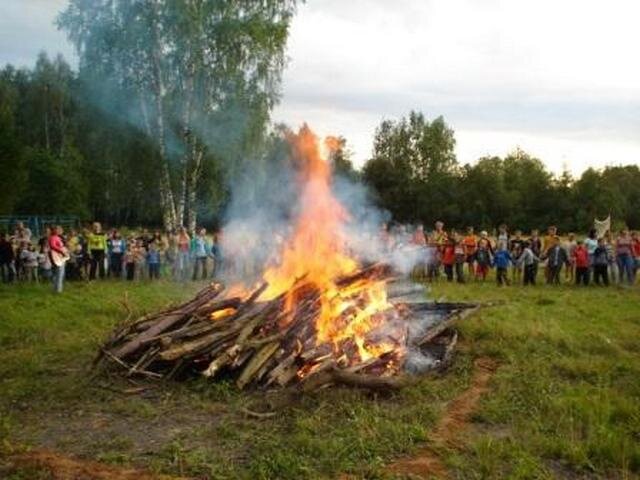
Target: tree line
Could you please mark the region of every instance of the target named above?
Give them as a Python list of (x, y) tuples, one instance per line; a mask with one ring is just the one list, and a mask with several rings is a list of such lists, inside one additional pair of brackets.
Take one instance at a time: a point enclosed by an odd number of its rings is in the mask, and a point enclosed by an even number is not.
[[(234, 190), (234, 209), (250, 208), (271, 191), (290, 189), (286, 175), (275, 181), (273, 173), (287, 166), (287, 126), (271, 124), (270, 114), (279, 97), (289, 26), (298, 2), (291, 0), (217, 0), (189, 1), (72, 0), (57, 21), (78, 49), (79, 67), (74, 70), (60, 55), (52, 59), (42, 52), (32, 69), (7, 66), (0, 73), (0, 214), (71, 214), (119, 225), (162, 225), (169, 230), (183, 224), (193, 231), (197, 223), (209, 225), (220, 223)], [(486, 157), (473, 164), (461, 165), (455, 157), (455, 133), (441, 116), (429, 121), (422, 113), (412, 112), (404, 119), (382, 121), (375, 132), (372, 158), (358, 171), (354, 170), (345, 137), (336, 137), (332, 158), (338, 174), (369, 185), (377, 203), (399, 222), (432, 222), (439, 218), (453, 226), (475, 225), (489, 228), (503, 222), (525, 229), (556, 223), (563, 231), (588, 229), (594, 218), (607, 216), (634, 229), (640, 227), (640, 172), (637, 166), (608, 167), (602, 170), (587, 169), (578, 179), (567, 172), (554, 176), (541, 161), (518, 149), (504, 157)]]
[(421, 112), (411, 112), (408, 116), (397, 120), (384, 120), (378, 127), (375, 134), (372, 158), (363, 167), (362, 178), (374, 191), (379, 205), (390, 212), (393, 219), (402, 222), (421, 222), (431, 226), (437, 218), (452, 226), (463, 227), (469, 225), (486, 228), (493, 228), (502, 223), (526, 230), (555, 224), (563, 231), (587, 231), (593, 224), (594, 218), (606, 218), (610, 213), (616, 227), (640, 228), (640, 169), (637, 165), (610, 166), (600, 170), (589, 168), (575, 179), (568, 170), (557, 176), (548, 171), (543, 162), (518, 148), (504, 157), (492, 156), (480, 158), (476, 163), (462, 165), (456, 160), (454, 131), (441, 116), (429, 121)]
[(249, 0), (157, 1), (101, 0), (93, 2), (71, 0), (56, 22), (77, 48), (80, 63), (76, 74), (60, 56), (52, 60), (42, 53), (33, 69), (4, 68), (0, 74), (0, 164), (4, 171), (0, 194), (0, 210), (4, 213), (70, 213), (121, 224), (154, 223), (172, 229), (183, 224), (193, 230), (197, 222), (210, 222), (228, 197), (228, 184), (249, 169), (255, 170), (270, 141), (269, 113), (278, 99), (290, 21), (295, 12), (296, 0)]

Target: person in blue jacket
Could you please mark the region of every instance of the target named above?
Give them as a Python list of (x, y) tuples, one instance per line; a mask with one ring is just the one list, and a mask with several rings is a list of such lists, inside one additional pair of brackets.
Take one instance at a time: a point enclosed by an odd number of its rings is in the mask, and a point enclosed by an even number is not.
[(496, 268), (496, 276), (497, 282), (499, 286), (505, 285), (509, 285), (508, 274), (507, 274), (509, 266), (514, 262), (507, 248), (506, 242), (499, 242), (497, 250), (494, 256), (494, 265)]

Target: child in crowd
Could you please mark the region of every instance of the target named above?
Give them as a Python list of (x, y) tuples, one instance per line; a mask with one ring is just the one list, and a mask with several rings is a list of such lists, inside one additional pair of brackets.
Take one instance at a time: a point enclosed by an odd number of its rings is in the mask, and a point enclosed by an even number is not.
[(610, 256), (608, 252), (604, 238), (602, 238), (597, 241), (597, 245), (593, 254), (593, 262), (594, 282), (599, 285), (609, 286), (609, 280), (608, 267), (610, 263)]
[(85, 270), (83, 266), (85, 262), (85, 249), (82, 243), (77, 242), (73, 250), (70, 250), (71, 254), (71, 258), (68, 264), (70, 275), (70, 279), (78, 279), (87, 278), (85, 274)]
[(29, 242), (22, 251), (20, 255), (23, 267), (24, 276), (24, 280), (38, 282), (38, 253), (36, 250), (35, 245)]
[(465, 283), (464, 265), (466, 262), (466, 251), (464, 246), (458, 235), (454, 239), (455, 244), (454, 248), (455, 260), (455, 267), (456, 281), (459, 283)]
[(454, 239), (450, 237), (446, 241), (443, 247), (442, 254), (442, 263), (446, 277), (448, 282), (452, 282), (454, 274), (453, 272), (455, 261), (455, 243)]
[(509, 243), (509, 239), (510, 241), (507, 225), (505, 224), (501, 224), (498, 229), (497, 240), (497, 246), (501, 243), (503, 243), (506, 247)]
[(552, 239), (549, 247), (546, 253), (545, 257), (547, 261), (547, 283), (558, 285), (560, 284), (560, 275), (562, 267), (569, 261), (565, 249), (560, 244), (560, 238), (557, 236)]
[(467, 227), (467, 234), (462, 241), (465, 251), (466, 258), (466, 262), (468, 265), (468, 271), (470, 276), (474, 276), (474, 269), (475, 255), (477, 248), (478, 239), (474, 232), (474, 227)]
[(587, 249), (590, 259), (590, 265), (593, 266), (593, 257), (596, 249), (598, 245), (597, 233), (595, 229), (590, 229), (588, 236), (585, 240), (584, 243)]
[(192, 239), (191, 250), (194, 260), (194, 268), (192, 278), (193, 281), (197, 280), (199, 276), (199, 272), (201, 272), (201, 277), (203, 280), (207, 278), (207, 261), (210, 255), (210, 247), (206, 235), (206, 229), (201, 228), (196, 236)]
[(531, 247), (531, 242), (527, 241), (523, 243), (523, 251), (518, 261), (523, 267), (524, 271), (523, 276), (524, 276), (523, 283), (525, 286), (530, 285), (535, 285), (537, 273), (537, 265), (540, 260)]
[(146, 266), (146, 259), (147, 253), (145, 245), (145, 241), (141, 238), (136, 240), (135, 255), (135, 276), (137, 280), (143, 280), (145, 276)]
[(150, 279), (160, 279), (160, 253), (157, 245), (155, 241), (152, 241), (149, 245), (149, 249), (146, 256), (149, 274)]
[(52, 272), (52, 267), (51, 260), (49, 254), (49, 248), (47, 243), (41, 244), (39, 253), (38, 258), (39, 278), (47, 282), (51, 280)]
[(476, 268), (476, 280), (481, 279), (485, 281), (492, 263), (492, 259), (491, 248), (488, 240), (486, 237), (486, 232), (482, 232), (481, 236), (475, 256)]
[(431, 238), (426, 247), (426, 251), (425, 252), (427, 260), (427, 280), (431, 282), (437, 281), (439, 276), (439, 265), (441, 261), (440, 252), (437, 246)]
[(572, 254), (572, 262), (575, 268), (575, 284), (588, 286), (590, 279), (590, 270), (589, 272), (590, 265), (589, 254), (587, 248), (581, 240), (578, 240)]
[(534, 284), (537, 277), (539, 266), (540, 258), (543, 252), (543, 244), (540, 238), (538, 229), (534, 229), (531, 233), (531, 237), (529, 241), (529, 246), (536, 260), (534, 262), (532, 269), (533, 270)]
[(497, 284), (500, 286), (509, 285), (508, 274), (508, 268), (511, 263), (513, 263), (513, 260), (507, 248), (507, 244), (506, 240), (498, 241), (498, 246), (494, 258), (494, 264), (496, 268), (496, 274)]
[(512, 279), (514, 283), (520, 283), (522, 280), (522, 267), (517, 260), (518, 260), (523, 250), (524, 239), (523, 239), (521, 230), (516, 230), (513, 238), (510, 240), (509, 249), (513, 267), (512, 270)]
[(577, 245), (574, 233), (569, 233), (567, 239), (563, 245), (567, 258), (567, 263), (565, 273), (565, 280), (573, 283), (575, 279), (575, 270), (574, 255), (574, 251)]
[(129, 281), (133, 281), (135, 279), (136, 259), (136, 252), (137, 252), (135, 240), (130, 237), (127, 243), (127, 247), (124, 254), (123, 260), (125, 268), (126, 279)]
[(615, 252), (619, 273), (619, 282), (621, 283), (626, 280), (629, 285), (633, 285), (635, 282), (635, 264), (633, 248), (633, 240), (628, 229), (624, 228), (620, 233), (617, 239)]
[(121, 237), (119, 231), (114, 229), (111, 236), (107, 242), (110, 262), (109, 260), (110, 273), (113, 278), (119, 279), (122, 275), (122, 270), (123, 258), (126, 247), (126, 243)]

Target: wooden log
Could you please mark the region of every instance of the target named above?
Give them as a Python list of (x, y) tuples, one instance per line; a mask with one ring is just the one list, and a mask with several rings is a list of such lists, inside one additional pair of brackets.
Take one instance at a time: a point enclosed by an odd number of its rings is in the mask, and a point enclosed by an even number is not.
[(413, 343), (418, 346), (424, 345), (430, 342), (437, 337), (448, 328), (449, 328), (456, 322), (469, 316), (477, 311), (480, 308), (477, 306), (460, 311), (460, 310), (455, 311), (450, 317), (432, 327)]
[(406, 375), (399, 375), (391, 377), (383, 377), (358, 373), (352, 373), (339, 369), (335, 369), (328, 372), (332, 383), (340, 384), (355, 387), (381, 391), (396, 390), (404, 388), (417, 382), (417, 378)]
[(382, 263), (376, 263), (365, 268), (359, 270), (351, 274), (343, 276), (335, 281), (336, 286), (343, 288), (360, 280), (371, 279), (383, 279), (389, 277), (392, 273), (392, 269), (390, 265)]
[(208, 302), (213, 298), (220, 294), (223, 288), (220, 284), (212, 285), (208, 290), (200, 292), (195, 300), (177, 308), (176, 310), (165, 314), (160, 320), (136, 337), (118, 348), (112, 354), (119, 358), (124, 358), (131, 353), (135, 351), (148, 339), (156, 336), (170, 328), (179, 321), (184, 319), (187, 314), (195, 310), (201, 305)]
[(443, 369), (447, 367), (450, 363), (453, 355), (453, 352), (457, 344), (458, 338), (458, 332), (454, 330), (452, 336), (447, 345), (442, 359), (439, 368)]
[(210, 362), (209, 366), (200, 373), (206, 377), (212, 377), (224, 366), (232, 361), (238, 354), (240, 350), (240, 345), (234, 344), (223, 353)]
[(233, 338), (236, 334), (235, 330), (218, 332), (217, 332), (199, 337), (190, 341), (172, 345), (167, 349), (160, 352), (159, 357), (165, 361), (174, 361), (182, 357), (195, 355), (210, 346), (214, 345), (218, 342)]
[(283, 386), (289, 382), (295, 375), (298, 369), (294, 364), (298, 353), (294, 352), (287, 355), (284, 359), (280, 361), (278, 365), (271, 370), (268, 375), (267, 386), (277, 382), (281, 386)]
[(251, 382), (254, 376), (263, 364), (276, 352), (279, 347), (279, 342), (273, 342), (262, 347), (251, 359), (243, 370), (236, 383), (240, 389), (244, 388), (249, 382)]

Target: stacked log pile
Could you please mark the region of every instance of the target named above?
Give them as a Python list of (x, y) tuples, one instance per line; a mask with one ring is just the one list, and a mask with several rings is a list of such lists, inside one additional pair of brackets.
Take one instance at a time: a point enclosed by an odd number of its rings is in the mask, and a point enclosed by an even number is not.
[[(264, 284), (246, 296), (225, 296), (223, 284), (212, 284), (204, 288), (190, 301), (140, 318), (118, 327), (102, 346), (94, 363), (96, 368), (128, 376), (141, 376), (157, 379), (168, 379), (195, 373), (209, 377), (231, 376), (239, 387), (282, 387), (295, 384), (314, 389), (330, 383), (344, 383), (371, 388), (397, 388), (407, 383), (407, 377), (400, 373), (407, 340), (406, 317), (411, 315), (411, 309), (393, 308), (378, 314), (385, 315), (385, 332), (373, 330), (367, 335), (371, 342), (392, 342), (396, 347), (382, 355), (364, 360), (359, 358), (355, 344), (349, 338), (338, 344), (316, 342), (316, 319), (319, 314), (322, 292), (303, 278), (297, 280), (287, 293), (266, 301), (257, 301), (268, 285)], [(336, 281), (336, 285), (349, 291), (349, 286), (365, 280), (389, 278), (392, 272), (385, 266), (374, 265)], [(421, 345), (431, 342), (442, 343), (444, 328), (439, 325), (419, 339)]]

